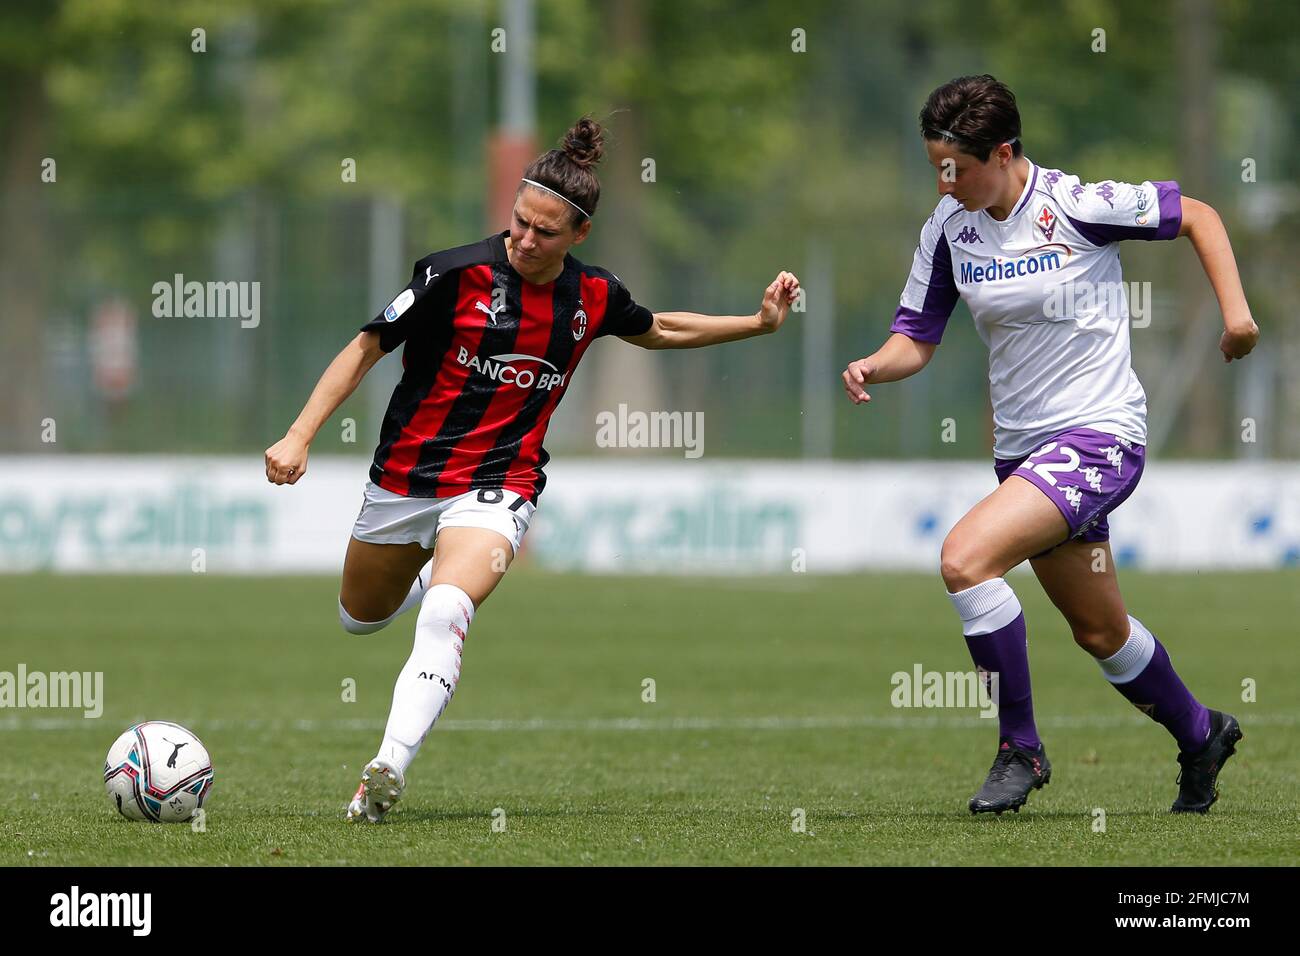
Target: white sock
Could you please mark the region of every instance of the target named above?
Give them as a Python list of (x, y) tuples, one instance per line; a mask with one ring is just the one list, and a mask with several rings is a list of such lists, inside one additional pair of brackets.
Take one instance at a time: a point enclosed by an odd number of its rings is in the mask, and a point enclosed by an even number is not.
[(978, 636), (991, 633), (1011, 623), (1023, 610), (1014, 592), (1002, 577), (987, 580), (968, 589), (947, 593), (963, 622), (963, 632), (965, 636)]
[(1130, 682), (1140, 675), (1154, 656), (1155, 648), (1155, 638), (1141, 622), (1129, 614), (1130, 634), (1125, 643), (1113, 656), (1097, 660), (1105, 678), (1113, 684), (1121, 684)]
[(406, 612), (421, 603), (431, 578), (433, 559), (431, 558), (419, 571), (406, 597), (400, 606), (389, 619), (390, 621)]
[(390, 616), (380, 621), (370, 622), (359, 621), (350, 615), (339, 600), (339, 616), (344, 629), (351, 633), (360, 635), (373, 633), (384, 628), (394, 620), (421, 602), (431, 576), (432, 558), (418, 573), (407, 595), (397, 610)]
[(378, 756), (391, 761), (403, 774), (417, 753), (425, 737), (452, 698), (459, 679), (463, 644), (474, 613), (474, 606), (466, 593), (455, 585), (437, 584), (425, 591), (417, 621), (413, 651), (397, 679), (385, 734)]

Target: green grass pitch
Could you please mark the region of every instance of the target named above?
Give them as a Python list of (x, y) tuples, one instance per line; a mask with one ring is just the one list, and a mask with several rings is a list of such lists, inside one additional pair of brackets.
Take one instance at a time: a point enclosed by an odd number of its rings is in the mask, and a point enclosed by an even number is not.
[[(414, 613), (374, 636), (347, 636), (337, 624), (334, 578), (0, 576), (0, 669), (104, 671), (105, 706), (98, 720), (70, 710), (0, 710), (0, 863), (7, 865), (599, 864), (1104, 865), (1296, 864), (1300, 747), (1300, 579), (1295, 572), (1208, 575), (1121, 574), (1129, 607), (1166, 644), (1180, 674), (1200, 700), (1238, 715), (1246, 736), (1220, 778), (1221, 799), (1207, 817), (1169, 815), (1177, 769), (1174, 743), (1106, 683), (1029, 574), (1010, 576), (1027, 613), (1037, 718), (1054, 768), (1052, 781), (1017, 815), (972, 817), (965, 807), (995, 755), (996, 723), (968, 710), (894, 709), (890, 676), (897, 671), (972, 669), (956, 618), (936, 574), (744, 579), (617, 578), (551, 574), (520, 566), (481, 609), (470, 632), (458, 694), (410, 770), (406, 799), (383, 827), (344, 825), (342, 811), (381, 735), (395, 675), (409, 652)], [(199, 733), (217, 768), (204, 831), (128, 822), (113, 812), (100, 773), (106, 748), (132, 721), (174, 719)], [(1246, 678), (1255, 681), (1257, 701), (1241, 700)], [(655, 701), (643, 701), (644, 679), (654, 679)], [(343, 700), (348, 679), (355, 681), (356, 701)]]

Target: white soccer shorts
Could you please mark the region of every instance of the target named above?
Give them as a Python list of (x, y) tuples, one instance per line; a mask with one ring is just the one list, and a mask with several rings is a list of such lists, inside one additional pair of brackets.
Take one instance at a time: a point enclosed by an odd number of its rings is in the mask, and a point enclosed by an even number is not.
[(442, 498), (405, 496), (390, 492), (367, 480), (363, 503), (351, 536), (363, 542), (379, 544), (402, 544), (416, 542), (432, 550), (439, 529), (451, 527), (481, 528), (497, 532), (507, 538), (516, 555), (537, 507), (515, 492), (484, 489)]

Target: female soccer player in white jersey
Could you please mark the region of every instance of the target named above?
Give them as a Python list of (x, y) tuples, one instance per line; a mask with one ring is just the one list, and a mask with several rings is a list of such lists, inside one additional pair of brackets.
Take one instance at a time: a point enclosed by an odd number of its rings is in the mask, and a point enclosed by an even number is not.
[(1083, 183), (1076, 175), (1037, 166), (1022, 153), (1020, 118), (1012, 92), (989, 75), (957, 78), (932, 92), (920, 114), (921, 131), (941, 198), (922, 233), (888, 339), (876, 353), (851, 363), (843, 374), (844, 387), (855, 405), (871, 400), (863, 387), (913, 376), (931, 360), (958, 297), (965, 300), (988, 349), (997, 488), (959, 521), (941, 546), (941, 574), (978, 670), (998, 674), (1000, 747), (984, 786), (969, 802), (971, 813), (1017, 809), (1050, 778), (1050, 765), (1033, 720), (1025, 622), (1018, 599), (1002, 575), (1026, 559), (1071, 628), (1076, 642), (1098, 661), (1103, 677), (1133, 704), (1167, 729), (1179, 744), (1179, 794), (1171, 809), (1205, 813), (1217, 798), (1216, 775), (1242, 735), (1236, 718), (1204, 707), (1180, 681), (1162, 644), (1123, 604), (1108, 543), (1107, 515), (1131, 494), (1144, 468), (1146, 397), (1131, 367), (1127, 305), (1120, 292), (1118, 313), (1106, 307), (1122, 279), (1118, 249), (1120, 240), (1189, 237), (1219, 300), (1225, 327), (1219, 346), (1227, 362), (1247, 356), (1258, 338), (1224, 226), (1211, 206), (1182, 195), (1176, 181)]
[(509, 230), (467, 246), (434, 253), (417, 261), (410, 284), (331, 362), (288, 434), (264, 453), (268, 481), (293, 485), (306, 474), (309, 445), (322, 425), (383, 356), (403, 343), (403, 375), (391, 399), (345, 560), (339, 599), (339, 618), (347, 631), (363, 635), (383, 628), (406, 610), (419, 605), (413, 652), (397, 679), (384, 737), (347, 811), (348, 820), (379, 822), (403, 793), (408, 766), (455, 691), (461, 670), (462, 646), (474, 615), (501, 579), (522, 542), (545, 482), (542, 437), (584, 351), (598, 337), (612, 334), (643, 348), (690, 348), (734, 341), (778, 330), (799, 287), (795, 275), (782, 271), (766, 289), (758, 312), (745, 316), (709, 316), (684, 312), (652, 313), (635, 303), (616, 275), (574, 259), (568, 251), (588, 236), (601, 190), (594, 168), (602, 156), (600, 125), (585, 117), (568, 132), (561, 148), (549, 150), (529, 166), (518, 189)]

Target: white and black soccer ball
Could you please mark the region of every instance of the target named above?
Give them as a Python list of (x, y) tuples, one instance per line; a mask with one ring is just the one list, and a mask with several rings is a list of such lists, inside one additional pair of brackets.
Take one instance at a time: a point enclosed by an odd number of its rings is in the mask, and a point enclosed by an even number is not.
[(158, 822), (185, 822), (202, 806), (213, 782), (213, 770), (209, 754), (197, 736), (179, 724), (163, 721), (146, 721), (128, 728), (111, 746), (105, 761), (104, 776), (108, 796), (120, 813), (131, 820)]

